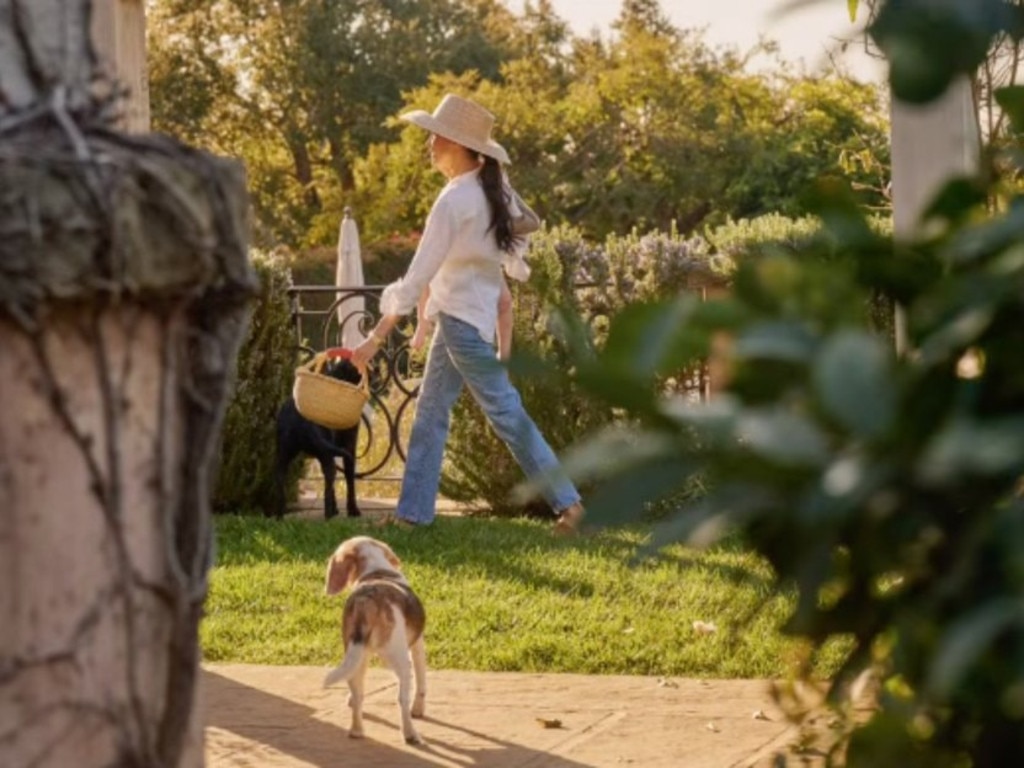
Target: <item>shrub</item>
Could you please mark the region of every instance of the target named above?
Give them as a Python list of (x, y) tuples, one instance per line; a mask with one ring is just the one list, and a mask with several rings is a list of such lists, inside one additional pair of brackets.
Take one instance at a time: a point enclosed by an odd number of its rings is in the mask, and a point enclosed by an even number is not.
[[(261, 282), (260, 295), (255, 306), (248, 335), (238, 355), (235, 393), (226, 413), (222, 434), (218, 476), (212, 505), (216, 512), (240, 512), (265, 511), (272, 497), (273, 470), (275, 458), (275, 427), (277, 410), (290, 393), (296, 361), (296, 346), (286, 291), (291, 284), (291, 275), (283, 255), (253, 252), (253, 263)], [(298, 475), (296, 470), (288, 481), (287, 496), (294, 498)]]
[(706, 232), (705, 237), (713, 250), (722, 257), (737, 265), (749, 258), (766, 255), (781, 250), (792, 251), (812, 241), (821, 232), (821, 222), (817, 217), (808, 216), (795, 219), (772, 213), (751, 219), (731, 220)]
[(404, 235), (396, 233), (382, 239), (366, 243), (363, 248), (364, 279), (368, 285), (385, 285), (395, 281), (404, 274), (414, 254), (420, 238), (420, 233), (414, 232)]
[[(365, 285), (373, 286), (386, 285), (396, 280), (404, 274), (412, 258), (419, 240), (418, 232), (405, 235), (395, 234), (381, 240), (360, 243)], [(337, 253), (335, 247), (321, 246), (294, 252), (288, 259), (292, 274), (294, 285), (334, 285), (336, 273)], [(323, 308), (329, 307), (331, 299), (327, 293), (320, 298)]]
[[(539, 374), (529, 361), (539, 359), (561, 371), (571, 367), (574, 330), (561, 324), (560, 317), (579, 316), (592, 344), (603, 345), (608, 316), (640, 296), (647, 298), (671, 296), (692, 289), (695, 284), (715, 277), (717, 265), (703, 241), (684, 240), (675, 234), (652, 233), (647, 235), (611, 236), (598, 246), (588, 242), (571, 226), (540, 232), (533, 239), (530, 258), (532, 273), (528, 282), (512, 285), (515, 302), (515, 354), (520, 363), (513, 366), (513, 376), (527, 410), (556, 453), (614, 420), (615, 413), (607, 403), (572, 382)], [(522, 510), (511, 498), (511, 490), (524, 478), (507, 448), (497, 439), (470, 395), (462, 396), (454, 409), (441, 491), (454, 500), (481, 500), (498, 515), (516, 514)], [(545, 506), (530, 505), (527, 511), (534, 512)], [(687, 378), (678, 374), (670, 379), (681, 381)]]
[[(724, 225), (708, 230), (705, 235), (710, 246), (720, 258), (718, 268), (726, 273), (751, 260), (776, 255), (783, 255), (796, 259), (813, 259), (835, 264), (836, 269), (848, 268), (855, 271), (858, 256), (837, 237), (830, 233), (819, 217), (809, 216), (794, 219), (772, 213), (751, 219), (731, 221)], [(887, 297), (875, 291), (866, 301), (866, 317), (874, 330), (894, 343), (894, 303)], [(872, 216), (865, 219), (870, 231), (881, 238), (892, 237), (892, 220), (890, 216)]]
[[(727, 271), (746, 260), (752, 258), (779, 253), (816, 258), (834, 258), (840, 251), (840, 241), (833, 237), (816, 216), (792, 218), (773, 213), (751, 219), (731, 220), (725, 224), (708, 230), (704, 236), (712, 250), (721, 257), (719, 268)], [(882, 237), (892, 236), (892, 221), (890, 216), (872, 216), (867, 221), (872, 231)]]

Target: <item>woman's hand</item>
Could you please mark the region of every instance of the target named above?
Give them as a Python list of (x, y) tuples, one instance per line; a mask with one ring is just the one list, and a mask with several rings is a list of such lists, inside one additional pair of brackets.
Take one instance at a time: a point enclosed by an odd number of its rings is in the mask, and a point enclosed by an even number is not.
[(432, 321), (424, 319), (418, 322), (415, 329), (414, 334), (410, 342), (410, 348), (415, 351), (422, 349), (426, 343), (433, 329), (434, 325)]
[(364, 376), (367, 367), (369, 363), (379, 350), (379, 345), (375, 338), (371, 336), (358, 345), (352, 352), (351, 361)]

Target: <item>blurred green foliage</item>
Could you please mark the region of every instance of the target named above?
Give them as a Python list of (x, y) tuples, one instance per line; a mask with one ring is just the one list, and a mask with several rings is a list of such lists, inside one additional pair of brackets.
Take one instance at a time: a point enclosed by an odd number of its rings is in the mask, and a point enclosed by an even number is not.
[[(872, 223), (841, 184), (823, 183), (815, 199), (825, 232), (740, 262), (729, 297), (701, 304), (683, 296), (629, 307), (612, 320), (606, 343), (572, 359), (573, 383), (635, 419), (609, 428), (570, 451), (566, 464), (572, 475), (595, 486), (587, 501), (592, 518), (606, 523), (632, 519), (647, 505), (672, 496), (696, 475), (706, 482), (707, 492), (698, 502), (679, 506), (657, 529), (650, 546), (681, 540), (704, 544), (736, 529), (771, 562), (780, 581), (796, 586), (800, 598), (786, 628), (818, 650), (835, 637), (854, 641), (854, 649), (831, 687), (837, 706), (853, 676), (870, 667), (881, 679), (875, 709), (851, 720), (826, 762), (850, 766), (1006, 766), (1024, 758), (1024, 359), (1024, 196), (996, 197), (1000, 180), (989, 170), (979, 178), (952, 180), (925, 214), (928, 225), (914, 242), (900, 242)], [(1020, 5), (983, 0), (932, 3), (893, 0), (883, 3), (872, 31), (892, 59), (892, 88), (907, 101), (926, 101), (975, 65), (994, 34), (1020, 35)], [(706, 405), (659, 392), (651, 383), (708, 351), (716, 333), (732, 339), (725, 357), (731, 374), (725, 391)], [(901, 302), (906, 312), (908, 353), (900, 356), (871, 323), (870, 303), (877, 295)], [(999, 96), (1018, 133), (1024, 125), (1024, 92), (1010, 88)], [(1020, 173), (1019, 149), (993, 164)], [(608, 380), (636, 383), (631, 387), (608, 387)]]
[[(273, 497), (272, 490), (275, 458), (277, 410), (291, 393), (294, 370), (298, 362), (295, 334), (286, 290), (291, 286), (291, 275), (283, 256), (253, 251), (252, 261), (260, 281), (260, 295), (256, 300), (248, 334), (237, 357), (234, 393), (226, 413), (222, 431), (217, 479), (212, 504), (215, 512), (269, 512)], [(287, 498), (294, 498), (298, 480), (298, 462), (295, 463), (286, 490)]]

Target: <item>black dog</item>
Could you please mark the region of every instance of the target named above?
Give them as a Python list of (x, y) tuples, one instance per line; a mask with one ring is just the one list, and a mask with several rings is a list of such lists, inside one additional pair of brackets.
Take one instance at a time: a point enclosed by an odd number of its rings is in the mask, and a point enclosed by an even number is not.
[[(279, 520), (285, 513), (285, 489), (289, 466), (300, 453), (313, 457), (319, 462), (325, 482), (324, 495), (324, 515), (328, 519), (339, 515), (334, 488), (337, 467), (334, 459), (341, 456), (346, 484), (346, 508), (348, 517), (361, 517), (361, 512), (356, 503), (355, 488), (355, 465), (359, 423), (349, 429), (333, 430), (313, 423), (299, 413), (293, 397), (289, 397), (277, 414), (277, 455), (275, 471), (275, 493), (273, 513)], [(320, 373), (351, 383), (359, 383), (361, 376), (350, 360), (333, 358), (327, 361)]]

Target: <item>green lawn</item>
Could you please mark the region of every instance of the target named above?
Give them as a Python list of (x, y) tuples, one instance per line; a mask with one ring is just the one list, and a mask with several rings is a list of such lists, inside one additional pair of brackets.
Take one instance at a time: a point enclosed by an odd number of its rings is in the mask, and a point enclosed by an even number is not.
[[(792, 596), (776, 591), (769, 567), (734, 540), (702, 552), (675, 545), (650, 561), (634, 562), (646, 529), (614, 530), (569, 541), (552, 538), (549, 526), (533, 521), (446, 517), (424, 530), (377, 529), (363, 521), (267, 520), (224, 516), (216, 520), (218, 555), (201, 635), (206, 660), (258, 663), (330, 665), (340, 658), (339, 624), (343, 597), (328, 598), (322, 593), (327, 557), (344, 538), (368, 533), (388, 542), (403, 561), (403, 571), (427, 607), (429, 664), (435, 669), (500, 670), (709, 677), (778, 677), (788, 675), (799, 653), (796, 645), (778, 632), (792, 604)], [(841, 648), (831, 648), (815, 664), (816, 673), (827, 676), (839, 666)], [(715, 634), (697, 634), (693, 621), (714, 622)]]

